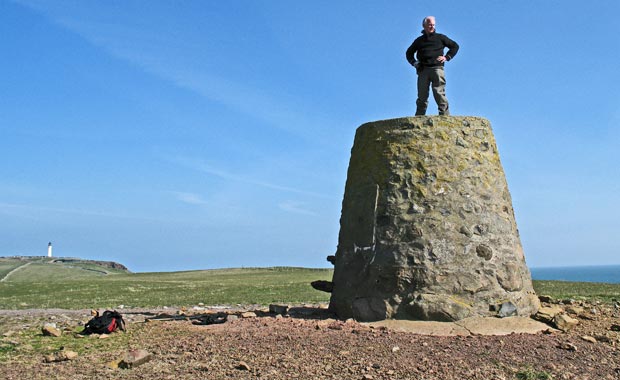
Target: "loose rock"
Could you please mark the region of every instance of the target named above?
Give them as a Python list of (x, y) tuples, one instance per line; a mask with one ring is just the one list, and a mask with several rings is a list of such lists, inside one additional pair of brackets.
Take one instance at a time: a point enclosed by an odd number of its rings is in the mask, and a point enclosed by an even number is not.
[(564, 343), (562, 343), (557, 347), (568, 351), (577, 351), (577, 347), (574, 344), (566, 342)]
[(580, 315), (583, 314), (584, 310), (584, 308), (579, 306), (575, 306), (573, 305), (571, 306), (570, 306), (565, 309), (568, 314), (576, 315)]
[(597, 342), (596, 338), (595, 338), (591, 336), (582, 336), (581, 339), (588, 342), (593, 343), (597, 343)]
[(236, 367), (237, 369), (247, 371), (251, 371), (251, 369), (249, 365), (244, 361), (240, 361)]
[(56, 327), (56, 324), (52, 323), (47, 323), (43, 326), (42, 331), (42, 335), (47, 336), (59, 337), (62, 335), (62, 331)]
[(553, 322), (556, 327), (560, 330), (561, 330), (565, 332), (570, 330), (577, 326), (579, 322), (578, 320), (571, 317), (565, 314), (559, 314), (554, 317)]
[(553, 323), (553, 318), (554, 320), (555, 316), (563, 312), (562, 308), (558, 306), (550, 306), (548, 307), (540, 307), (537, 313), (535, 314), (534, 319), (547, 323)]
[(137, 349), (139, 350), (134, 350), (127, 352), (123, 358), (118, 364), (118, 368), (128, 369), (136, 367), (148, 362), (153, 359), (153, 355), (147, 351), (142, 349)]
[(73, 360), (78, 357), (78, 353), (68, 350), (62, 350), (49, 355), (45, 356), (44, 360), (46, 363), (59, 362)]

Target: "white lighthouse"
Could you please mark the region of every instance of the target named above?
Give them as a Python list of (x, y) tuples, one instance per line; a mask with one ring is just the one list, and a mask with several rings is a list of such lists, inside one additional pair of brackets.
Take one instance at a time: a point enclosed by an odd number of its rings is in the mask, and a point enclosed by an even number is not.
[(48, 244), (47, 257), (52, 257), (52, 244), (50, 241)]

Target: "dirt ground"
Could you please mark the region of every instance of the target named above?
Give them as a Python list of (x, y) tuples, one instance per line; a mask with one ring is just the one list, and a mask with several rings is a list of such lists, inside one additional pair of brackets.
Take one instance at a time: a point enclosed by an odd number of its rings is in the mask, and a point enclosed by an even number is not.
[[(192, 310), (184, 313), (195, 318), (144, 322), (163, 310), (121, 310), (128, 322), (129, 336), (115, 333), (106, 338), (109, 344), (105, 350), (86, 349), (73, 360), (45, 363), (43, 350), (33, 349), (20, 334), (21, 330), (36, 328), (46, 322), (53, 321), (66, 329), (89, 319), (89, 311), (46, 310), (0, 311), (0, 331), (3, 347), (13, 344), (15, 351), (0, 366), (0, 378), (7, 379), (246, 379), (404, 379), (428, 380), (483, 379), (620, 379), (620, 311), (618, 305), (582, 304), (574, 307), (579, 324), (568, 332), (546, 332), (535, 334), (516, 334), (501, 336), (429, 336), (370, 327), (352, 320), (346, 321), (334, 319), (324, 308), (307, 306), (290, 309), (289, 315), (279, 316), (261, 310), (242, 317), (242, 310), (227, 309), (231, 317), (223, 324), (199, 325), (199, 317), (209, 310)], [(152, 355), (151, 360), (141, 365), (127, 369), (114, 368), (113, 362), (123, 357), (128, 350), (144, 349)], [(164, 310), (168, 314), (177, 315), (178, 311)]]

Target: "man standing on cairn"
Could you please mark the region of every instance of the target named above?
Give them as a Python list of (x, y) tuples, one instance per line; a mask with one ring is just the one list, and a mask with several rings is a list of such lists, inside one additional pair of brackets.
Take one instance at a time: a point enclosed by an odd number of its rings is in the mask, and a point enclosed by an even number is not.
[[(451, 60), (457, 53), (460, 47), (457, 43), (446, 36), (435, 31), (435, 16), (428, 16), (423, 19), (422, 27), (423, 26), (422, 36), (416, 38), (406, 52), (406, 57), (409, 63), (416, 68), (418, 76), (417, 84), (418, 96), (416, 103), (416, 115), (425, 115), (427, 110), (429, 93), (429, 86), (432, 85), (433, 96), (438, 106), (439, 115), (449, 115), (449, 105), (445, 93), (445, 82), (444, 63)], [(448, 52), (444, 55), (444, 48), (448, 48)]]

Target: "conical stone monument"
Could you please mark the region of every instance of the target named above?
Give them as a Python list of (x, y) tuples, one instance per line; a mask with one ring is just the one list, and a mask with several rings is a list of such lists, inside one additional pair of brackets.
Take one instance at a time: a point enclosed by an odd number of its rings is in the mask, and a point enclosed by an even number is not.
[(475, 117), (419, 116), (367, 123), (358, 128), (352, 150), (343, 202), (337, 251), (333, 260), (335, 267), (331, 289), (330, 309), (340, 317), (368, 321), (392, 318), (420, 320), (453, 321), (473, 316), (530, 316), (538, 310), (539, 302), (533, 290), (530, 273), (526, 265), (507, 184), (490, 124), (486, 119)]

